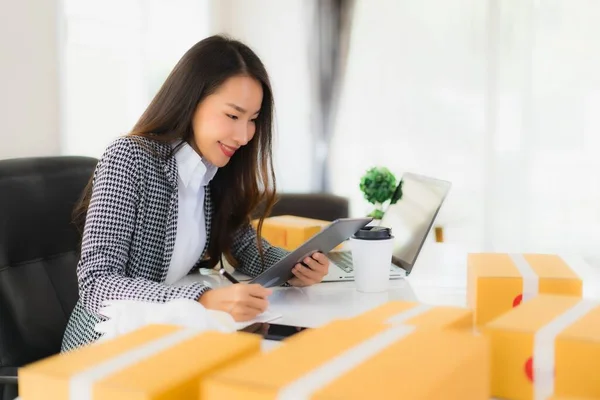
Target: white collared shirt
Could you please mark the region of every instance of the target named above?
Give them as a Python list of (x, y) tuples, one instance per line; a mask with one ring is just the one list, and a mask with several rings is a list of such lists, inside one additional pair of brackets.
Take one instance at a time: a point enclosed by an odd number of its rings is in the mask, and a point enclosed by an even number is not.
[(206, 231), (204, 206), (205, 194), (205, 187), (215, 175), (218, 168), (201, 158), (199, 154), (188, 144), (184, 143), (175, 154), (178, 171), (178, 207), (176, 240), (165, 283), (171, 284), (186, 276), (202, 255), (206, 242)]

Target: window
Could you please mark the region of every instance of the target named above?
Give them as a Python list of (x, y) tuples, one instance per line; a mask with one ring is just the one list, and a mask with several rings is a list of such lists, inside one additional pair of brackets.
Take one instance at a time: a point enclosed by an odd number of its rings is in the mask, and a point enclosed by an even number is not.
[(63, 8), (61, 72), (62, 138), (62, 153), (99, 157), (110, 142), (115, 138), (129, 132), (171, 70), (187, 49), (200, 40), (209, 35), (209, 0), (102, 0), (64, 0)]
[(386, 165), (399, 175), (406, 170), (451, 180), (454, 184), (437, 221), (445, 227), (447, 241), (473, 250), (574, 253), (599, 258), (600, 205), (600, 134), (600, 58), (598, 50), (600, 3), (592, 0), (583, 1), (576, 7), (566, 1), (462, 0), (449, 3), (442, 0), (426, 0), (419, 2), (379, 2), (375, 7), (365, 1), (357, 4), (347, 73), (333, 145), (332, 164), (334, 191), (351, 198), (354, 216), (370, 210), (357, 187), (360, 177), (371, 165)]

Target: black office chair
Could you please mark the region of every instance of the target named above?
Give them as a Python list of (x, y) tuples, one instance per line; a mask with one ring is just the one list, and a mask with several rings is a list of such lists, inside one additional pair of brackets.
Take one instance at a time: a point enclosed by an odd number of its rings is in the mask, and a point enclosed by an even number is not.
[[(332, 221), (339, 218), (345, 218), (349, 216), (349, 202), (347, 198), (329, 193), (281, 193), (277, 195), (277, 200), (271, 211), (270, 216), (291, 215), (328, 221)], [(264, 205), (261, 204), (253, 215), (255, 219), (264, 211)]]
[(80, 236), (72, 222), (72, 212), (95, 168), (98, 160), (85, 157), (47, 157), (0, 160), (0, 400), (13, 400), (17, 395), (17, 368), (26, 364), (59, 352), (64, 331), (71, 312), (78, 298), (78, 287), (76, 273)]

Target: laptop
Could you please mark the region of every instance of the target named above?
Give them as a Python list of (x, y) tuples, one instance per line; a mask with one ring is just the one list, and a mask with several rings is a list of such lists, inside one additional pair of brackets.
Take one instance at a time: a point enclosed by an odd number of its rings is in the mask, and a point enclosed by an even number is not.
[[(451, 186), (450, 182), (412, 173), (405, 173), (402, 178), (396, 190), (403, 190), (402, 198), (395, 204), (388, 206), (379, 225), (391, 228), (394, 239), (393, 253), (390, 265), (390, 279), (399, 279), (408, 276), (411, 272), (420, 252)], [(331, 262), (328, 275), (324, 277), (323, 282), (346, 281), (354, 280), (351, 251), (345, 242), (345, 249), (328, 253), (328, 257)]]

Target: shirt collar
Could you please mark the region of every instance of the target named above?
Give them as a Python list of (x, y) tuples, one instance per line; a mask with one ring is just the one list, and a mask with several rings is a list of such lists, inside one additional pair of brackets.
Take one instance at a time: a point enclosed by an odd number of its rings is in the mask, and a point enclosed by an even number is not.
[[(201, 186), (206, 186), (212, 179), (218, 170), (218, 168), (204, 159), (185, 141), (177, 150), (174, 155), (177, 163), (179, 179), (185, 188), (189, 188), (195, 190), (199, 190)], [(176, 142), (173, 147), (177, 146), (180, 142)]]

